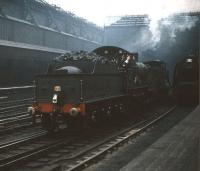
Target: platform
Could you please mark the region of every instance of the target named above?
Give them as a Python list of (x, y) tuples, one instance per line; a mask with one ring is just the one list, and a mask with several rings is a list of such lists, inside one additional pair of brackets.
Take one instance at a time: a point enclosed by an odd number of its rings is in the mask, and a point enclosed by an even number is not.
[[(194, 171), (198, 170), (198, 149), (199, 143), (200, 113), (200, 106), (199, 106), (191, 112), (188, 108), (180, 109), (176, 112), (172, 113), (170, 117), (164, 120), (158, 127), (154, 128), (143, 135), (139, 136), (137, 139), (122, 147), (116, 152), (107, 156), (104, 160), (97, 164), (92, 166), (85, 170), (106, 171), (118, 170), (123, 171)], [(172, 124), (173, 120), (175, 122)]]
[(121, 169), (121, 171), (145, 171), (143, 170), (153, 171), (157, 170), (168, 171), (168, 170), (173, 171), (183, 170), (188, 171), (196, 171), (198, 167), (198, 141), (200, 124), (200, 120), (199, 116), (200, 112), (199, 107), (177, 125), (170, 130), (162, 137), (143, 152), (138, 157), (134, 159)]

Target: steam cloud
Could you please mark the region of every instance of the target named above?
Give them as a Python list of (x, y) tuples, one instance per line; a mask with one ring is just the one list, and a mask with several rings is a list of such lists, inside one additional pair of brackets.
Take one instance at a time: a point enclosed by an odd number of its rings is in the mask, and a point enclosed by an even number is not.
[(176, 15), (178, 16), (173, 15), (175, 16), (170, 16), (166, 18), (163, 18), (159, 20), (156, 20), (152, 19), (150, 25), (150, 30), (152, 34), (152, 37), (150, 41), (152, 42), (152, 48), (155, 48), (158, 43), (160, 42), (161, 36), (162, 28), (167, 28), (170, 37), (171, 43), (174, 43), (176, 40), (176, 34), (179, 32), (183, 32), (187, 30), (189, 30), (196, 25), (197, 21), (198, 21), (198, 17), (194, 16), (182, 15)]
[[(195, 27), (199, 19), (197, 16), (191, 16), (183, 14), (177, 14), (175, 15), (171, 15), (167, 17), (163, 18), (154, 18), (150, 16), (150, 19), (149, 30), (144, 29), (140, 31), (140, 35), (139, 39), (135, 40), (131, 40), (126, 44), (123, 46), (129, 49), (133, 49), (136, 51), (140, 52), (148, 50), (156, 50), (161, 42), (162, 36), (166, 33), (171, 44), (176, 43), (176, 39), (177, 33), (188, 31), (192, 28)], [(167, 33), (164, 32), (167, 31)]]

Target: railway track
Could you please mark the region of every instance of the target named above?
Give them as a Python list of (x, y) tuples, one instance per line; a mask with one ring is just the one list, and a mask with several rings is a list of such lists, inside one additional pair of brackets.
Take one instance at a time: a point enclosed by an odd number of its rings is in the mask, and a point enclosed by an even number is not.
[(10, 87), (0, 88), (0, 100), (1, 104), (6, 104), (6, 102), (8, 102), (12, 103), (17, 101), (18, 100), (27, 99), (32, 98), (33, 93), (34, 89), (33, 91), (34, 86), (21, 86), (19, 87)]
[(41, 129), (41, 131), (30, 133), (28, 136), (15, 139), (13, 139), (13, 140), (1, 143), (0, 144), (0, 151), (3, 150), (8, 150), (6, 149), (11, 148), (13, 147), (29, 141), (40, 138), (41, 137), (46, 135), (46, 131), (42, 131)]
[(13, 100), (5, 101), (1, 101), (0, 106), (0, 108), (4, 108), (17, 105), (23, 104), (29, 102), (29, 103), (33, 101), (33, 98), (31, 97), (29, 98), (21, 99)]
[(14, 130), (19, 129), (23, 129), (25, 127), (31, 126), (33, 125), (32, 120), (32, 116), (30, 114), (26, 113), (22, 114), (18, 115), (16, 113), (16, 116), (7, 118), (5, 119), (0, 119), (0, 133), (8, 133), (6, 132)]
[(33, 99), (31, 98), (27, 99), (15, 100), (12, 101), (2, 102), (0, 104), (0, 119), (3, 120), (1, 119), (6, 119), (10, 117), (12, 117), (23, 114), (26, 112), (27, 114), (27, 108), (32, 105)]
[(8, 166), (12, 165), (16, 163), (34, 155), (39, 154), (53, 148), (54, 147), (59, 145), (60, 142), (61, 144), (62, 139), (56, 140), (54, 140), (48, 137), (46, 131), (41, 131), (32, 134), (23, 138), (21, 138), (4, 143), (0, 144), (0, 152), (1, 150), (0, 157), (0, 169), (4, 169)]
[(108, 140), (96, 147), (92, 148), (78, 158), (76, 157), (70, 159), (74, 159), (66, 165), (57, 167), (58, 168), (51, 169), (54, 170), (71, 171), (84, 169), (86, 167), (91, 163), (93, 162), (102, 156), (123, 144), (139, 134), (143, 132), (147, 129), (155, 124), (160, 120), (165, 117), (170, 113), (177, 107), (175, 106), (170, 109), (158, 117), (154, 117), (136, 124), (127, 129), (124, 130), (110, 138)]
[(4, 147), (2, 146), (4, 145), (11, 144), (15, 142), (19, 142), (21, 140), (29, 139), (31, 136), (36, 135), (39, 133), (43, 132), (47, 132), (42, 129), (41, 130), (41, 126), (32, 126), (28, 127), (24, 127), (23, 129), (18, 129), (14, 131), (2, 132), (0, 135), (0, 148)]
[[(116, 128), (116, 126), (110, 129), (101, 131), (96, 131), (92, 133), (76, 134), (65, 136), (65, 137), (61, 135), (62, 139), (57, 137), (56, 140), (49, 138), (45, 139), (41, 139), (38, 141), (29, 142), (22, 145), (12, 146), (7, 145), (6, 151), (4, 148), (0, 149), (1, 153), (0, 158), (0, 169), (3, 169), (12, 167), (12, 170), (15, 170), (15, 164), (24, 160), (31, 161), (25, 164), (23, 169), (32, 168), (40, 170), (42, 167), (42, 170), (45, 169), (43, 161), (53, 161), (50, 163), (54, 163), (50, 168), (47, 163), (46, 168), (48, 170), (75, 170), (83, 167), (103, 154), (112, 149), (123, 143), (132, 137), (135, 136), (146, 129), (151, 126), (170, 113), (170, 112), (176, 108), (174, 107), (169, 110), (161, 115), (162, 114), (157, 114), (152, 117), (148, 119), (134, 124), (129, 123), (129, 127), (127, 129), (127, 125), (120, 128)], [(65, 161), (66, 165), (62, 165), (60, 161)], [(39, 156), (39, 159), (36, 159), (36, 156)]]
[(70, 144), (74, 142), (77, 137), (76, 136), (68, 137), (68, 139), (59, 137), (53, 137), (55, 138), (50, 137), (45, 133), (47, 132), (41, 132), (34, 135), (33, 135), (29, 137), (23, 138), (16, 141), (11, 142), (3, 144), (0, 148), (1, 153), (0, 156), (0, 170), (9, 169), (10, 166), (14, 165), (40, 155), (45, 155), (45, 153), (49, 152), (58, 148), (61, 146)]
[(21, 87), (14, 87), (0, 88), (0, 131), (1, 133), (8, 130), (12, 130), (13, 129), (31, 125), (32, 123), (32, 119), (29, 113), (27, 113), (27, 108), (32, 104), (33, 100), (32, 96), (33, 92), (33, 86), (23, 86)]

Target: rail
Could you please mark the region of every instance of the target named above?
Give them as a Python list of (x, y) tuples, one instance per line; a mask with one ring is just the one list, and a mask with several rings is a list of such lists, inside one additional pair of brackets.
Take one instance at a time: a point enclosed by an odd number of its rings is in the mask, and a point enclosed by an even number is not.
[(32, 85), (26, 85), (28, 86), (10, 87), (1, 87), (0, 90), (0, 106), (4, 106), (5, 108), (5, 104), (6, 106), (10, 106), (6, 104), (12, 103), (14, 103), (18, 101), (19, 103), (20, 99), (22, 101), (26, 99), (26, 100), (32, 98), (33, 98), (34, 92), (34, 86)]
[(33, 86), (29, 85), (29, 87), (27, 84), (27, 86), (13, 87), (8, 87), (0, 88), (0, 91), (9, 90), (16, 90), (29, 89), (36, 87), (32, 85)]
[(148, 120), (137, 124), (129, 128), (115, 136), (114, 136), (100, 145), (96, 147), (90, 149), (85, 155), (81, 155), (80, 157), (74, 157), (72, 162), (67, 165), (68, 166), (60, 166), (56, 168), (53, 168), (52, 171), (54, 170), (71, 171), (79, 170), (83, 169), (90, 164), (98, 159), (102, 156), (123, 144), (131, 139), (135, 137), (139, 134), (146, 130), (151, 126), (155, 124), (162, 119), (172, 112), (176, 107), (177, 106), (174, 106), (166, 112), (164, 113), (160, 116), (153, 119)]
[[(92, 137), (83, 135), (81, 138), (76, 136), (70, 136), (70, 139), (62, 137), (61, 139), (56, 141), (52, 141), (46, 140), (44, 144), (40, 146), (40, 145), (35, 148), (32, 148), (26, 151), (20, 152), (17, 154), (9, 156), (11, 157), (6, 157), (0, 160), (0, 168), (6, 168), (11, 166), (19, 162), (43, 153), (48, 153), (54, 149), (63, 149), (68, 147), (70, 148), (66, 150), (68, 155), (64, 157), (67, 161), (67, 165), (54, 167), (53, 170), (56, 170), (60, 168), (63, 170), (73, 170), (80, 169), (84, 168), (84, 166), (89, 164), (89, 163), (110, 150), (127, 141), (132, 137), (133, 137), (144, 131), (149, 127), (156, 123), (163, 118), (173, 111), (176, 107), (171, 107), (168, 111), (157, 116), (152, 117), (140, 122), (130, 126), (120, 131), (115, 132), (115, 134), (108, 136), (104, 139), (100, 138), (101, 140), (96, 143), (88, 145), (88, 140), (86, 145), (80, 143), (87, 139)], [(27, 145), (35, 144), (35, 145), (39, 143), (32, 142)], [(78, 149), (74, 148), (78, 146)], [(5, 147), (9, 150), (10, 148)], [(70, 149), (72, 150), (70, 154)], [(76, 149), (75, 151), (72, 149)]]

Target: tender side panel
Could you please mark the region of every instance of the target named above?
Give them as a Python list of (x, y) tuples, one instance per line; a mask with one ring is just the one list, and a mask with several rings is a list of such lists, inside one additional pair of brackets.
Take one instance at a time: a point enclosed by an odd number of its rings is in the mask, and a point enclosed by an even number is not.
[(124, 77), (121, 75), (93, 75), (92, 77), (90, 76), (84, 76), (83, 79), (83, 97), (84, 101), (98, 101), (98, 99), (102, 99), (111, 97), (115, 96), (119, 96), (123, 94), (124, 94), (125, 90), (123, 89), (125, 88), (124, 85), (125, 84)]
[(56, 86), (60, 86), (61, 88), (61, 94), (62, 102), (65, 103), (77, 103), (81, 102), (81, 97), (83, 102), (93, 101), (97, 101), (100, 99), (107, 98), (124, 94), (125, 82), (124, 77), (121, 75), (114, 74), (112, 75), (58, 75), (60, 76), (54, 75), (38, 76), (36, 79), (36, 101), (40, 103), (43, 102), (48, 102), (46, 103), (52, 102), (52, 99), (55, 92), (54, 91), (54, 87)]
[(61, 88), (61, 93), (62, 103), (73, 103), (78, 102), (76, 101), (80, 99), (80, 80), (75, 77), (67, 76), (60, 76), (47, 75), (43, 76), (38, 76), (36, 79), (36, 101), (40, 103), (43, 102), (51, 103), (53, 98), (54, 93), (55, 95), (54, 87), (56, 86), (60, 86)]

